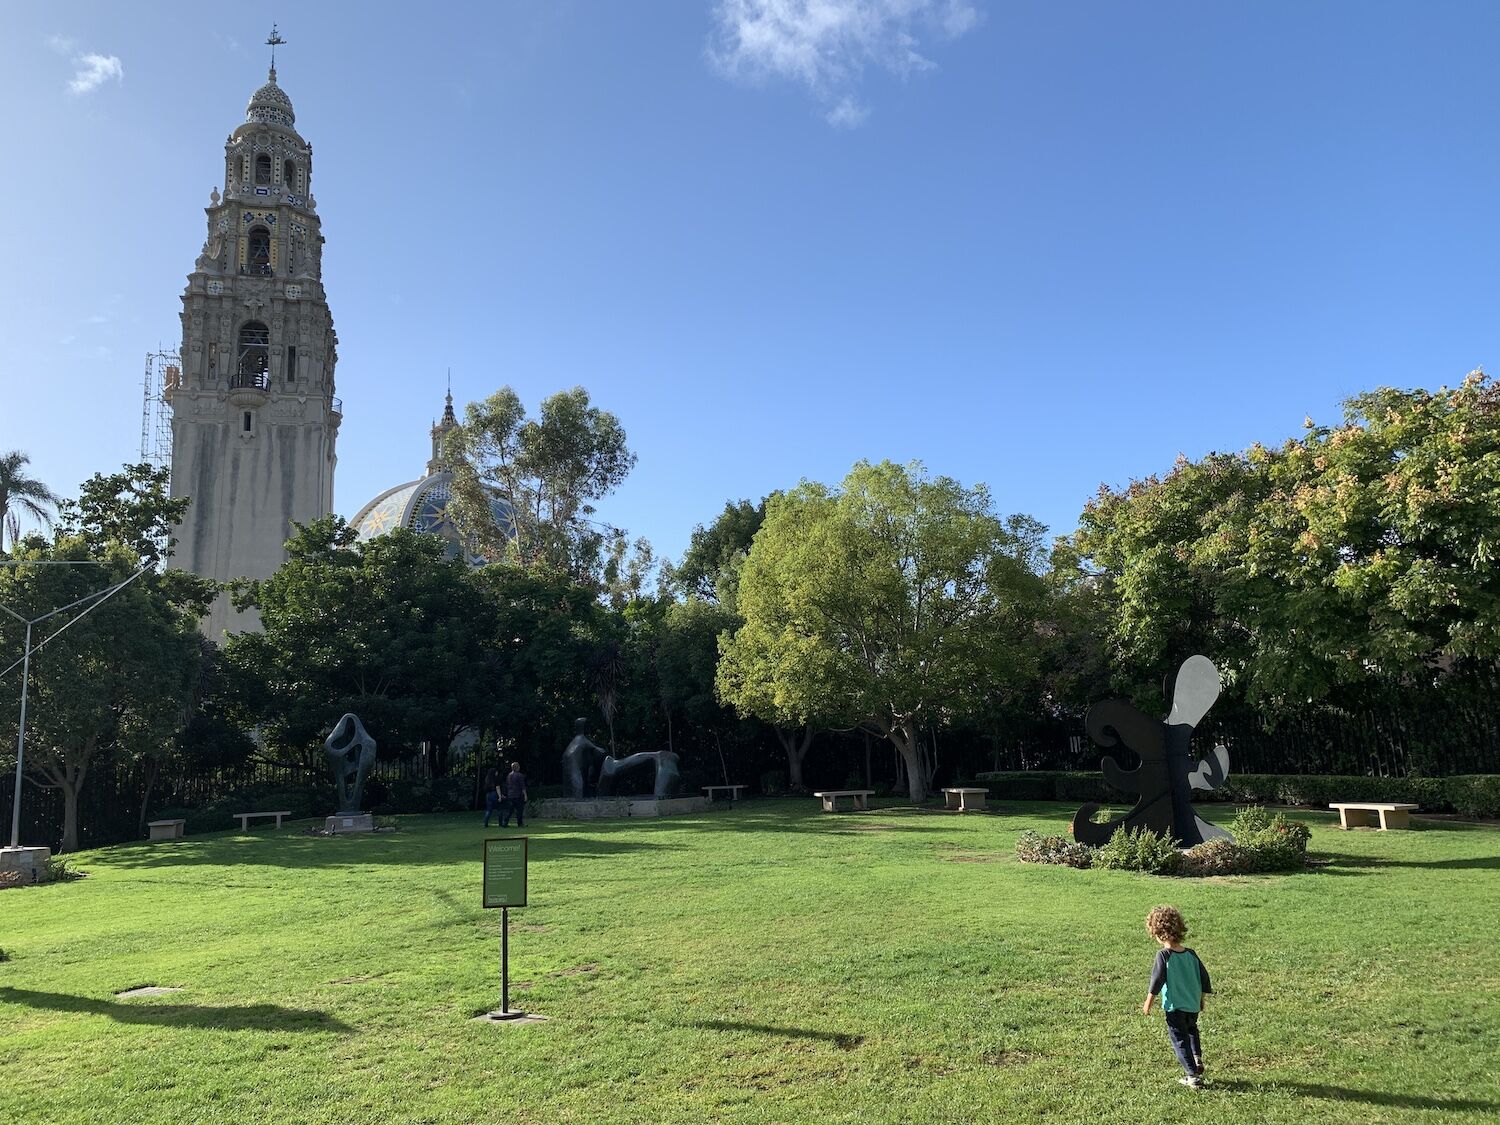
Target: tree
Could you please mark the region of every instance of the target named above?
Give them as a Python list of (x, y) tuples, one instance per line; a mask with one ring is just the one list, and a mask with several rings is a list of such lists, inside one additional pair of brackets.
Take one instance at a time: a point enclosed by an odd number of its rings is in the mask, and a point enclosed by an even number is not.
[[(25, 768), (34, 781), (63, 792), (64, 816), (60, 851), (76, 850), (79, 841), (78, 798), (95, 764), (109, 754), (141, 752), (176, 736), (199, 656), (197, 626), (199, 612), (175, 603), (146, 575), (121, 587), (112, 597), (83, 600), (76, 610), (54, 617), (34, 643), (29, 680)], [(0, 600), (30, 619), (127, 580), (140, 566), (135, 557), (119, 543), (94, 551), (85, 540), (74, 535), (49, 546), (34, 538), (23, 544), (16, 557), (40, 561), (99, 562), (98, 566), (21, 566), (0, 569)], [(20, 690), (19, 675), (0, 681), (7, 714), (16, 714)], [(11, 622), (5, 634), (19, 641), (17, 626)]]
[(890, 739), (905, 763), (911, 799), (924, 799), (934, 763), (921, 735), (1000, 692), (1023, 685), (1034, 670), (1038, 622), (1045, 609), (1046, 587), (1034, 569), (1041, 550), (1042, 527), (1028, 517), (997, 518), (985, 487), (966, 489), (948, 477), (928, 478), (919, 465), (857, 464), (837, 492), (811, 482), (769, 501), (765, 519), (741, 571), (738, 598), (743, 627), (722, 639), (717, 683), (722, 696), (740, 710), (781, 726), (801, 726), (821, 719), (832, 725), (856, 726)]
[(1169, 475), (1134, 482), (1119, 493), (1104, 488), (1086, 510), (1071, 547), (1107, 607), (1109, 649), (1134, 679), (1152, 681), (1193, 651), (1211, 653), (1246, 699), (1272, 715), (1294, 711), (1348, 686), (1430, 680), (1451, 667), (1500, 659), (1500, 536), (1500, 387), (1477, 371), (1455, 389), (1401, 391), (1386, 387), (1348, 400), (1342, 426), (1314, 426), (1276, 450), (1257, 445), (1238, 455), (1213, 454), (1196, 463), (1181, 459)]
[(29, 456), (21, 451), (13, 451), (0, 455), (0, 552), (4, 552), (7, 529), (13, 544), (18, 537), (19, 527), (17, 515), (23, 513), (47, 526), (51, 527), (51, 511), (58, 503), (58, 497), (41, 482), (26, 475), (25, 468), (30, 462)]
[[(617, 416), (592, 406), (587, 391), (580, 387), (552, 395), (542, 402), (539, 417), (530, 420), (516, 392), (505, 386), (489, 398), (466, 407), (464, 422), (445, 437), (444, 456), (453, 474), (453, 513), (461, 529), (474, 537), (486, 556), (496, 560), (512, 554), (525, 565), (546, 565), (580, 581), (598, 582), (612, 530), (596, 524), (594, 502), (613, 491), (625, 478), (636, 461)], [(496, 492), (510, 504), (515, 516), (514, 539), (492, 519), (491, 499)]]
[(673, 571), (674, 581), (686, 595), (710, 601), (720, 601), (720, 585), (737, 572), (737, 563), (748, 553), (756, 533), (764, 523), (766, 499), (754, 505), (743, 499), (736, 503), (726, 501), (723, 512), (706, 528), (701, 523), (694, 528), (687, 551)]
[(385, 752), (425, 744), (434, 776), (446, 772), (448, 747), (461, 731), (481, 725), (487, 717), (495, 668), (486, 645), (495, 635), (494, 613), (462, 560), (444, 558), (445, 543), (435, 537), (400, 529), (361, 543), (339, 517), (329, 517), (301, 527), (287, 543), (288, 559), (271, 577), (247, 585), (236, 595), (236, 606), (260, 610), (263, 633), (232, 635), (225, 648), (230, 661), (248, 675), (260, 678), (267, 689), (256, 705), (272, 740), (283, 748), (311, 749), (346, 710), (357, 713)]

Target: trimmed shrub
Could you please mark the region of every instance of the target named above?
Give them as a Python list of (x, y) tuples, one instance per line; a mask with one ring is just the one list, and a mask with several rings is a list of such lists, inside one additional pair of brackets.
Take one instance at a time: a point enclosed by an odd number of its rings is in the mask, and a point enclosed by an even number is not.
[[(1500, 774), (1394, 778), (1328, 775), (1232, 774), (1220, 789), (1211, 792), (1193, 791), (1193, 801), (1299, 805), (1325, 809), (1329, 803), (1344, 801), (1387, 801), (1415, 803), (1428, 812), (1456, 812), (1468, 816), (1500, 818)], [(1101, 775), (1091, 771), (980, 772), (976, 781), (991, 788), (996, 800), (1133, 802), (1134, 795), (1120, 793), (1105, 783)]]
[(1441, 779), (1444, 785), (1448, 802), (1455, 812), (1466, 816), (1500, 818), (1500, 775), (1480, 774), (1476, 775), (1460, 775)]
[(1181, 854), (1176, 843), (1170, 836), (1156, 833), (1145, 827), (1117, 830), (1105, 844), (1094, 850), (1093, 865), (1104, 869), (1129, 870), (1157, 874), (1173, 874), (1178, 870)]
[(1084, 869), (1092, 866), (1094, 849), (1064, 836), (1043, 836), (1031, 829), (1020, 833), (1016, 846), (1017, 856), (1022, 862), (1056, 864)]

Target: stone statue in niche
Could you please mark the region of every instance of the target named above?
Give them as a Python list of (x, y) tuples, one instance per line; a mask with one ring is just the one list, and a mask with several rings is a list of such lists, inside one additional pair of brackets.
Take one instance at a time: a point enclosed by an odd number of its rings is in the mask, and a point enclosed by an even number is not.
[(376, 742), (367, 732), (358, 718), (353, 713), (346, 713), (341, 718), (325, 742), (325, 748), (333, 773), (338, 803), (338, 815), (347, 816), (360, 813), (364, 784), (376, 758)]
[(1177, 673), (1169, 716), (1163, 721), (1155, 720), (1121, 699), (1102, 702), (1091, 707), (1084, 722), (1091, 739), (1104, 748), (1122, 744), (1141, 758), (1137, 769), (1124, 771), (1110, 755), (1102, 758), (1101, 769), (1107, 782), (1116, 789), (1139, 795), (1134, 807), (1123, 816), (1102, 824), (1091, 822), (1099, 804), (1084, 804), (1073, 817), (1072, 834), (1077, 841), (1096, 847), (1106, 842), (1120, 829), (1144, 827), (1171, 836), (1187, 847), (1215, 838), (1232, 839), (1229, 834), (1197, 817), (1190, 802), (1192, 790), (1211, 791), (1221, 786), (1229, 772), (1228, 750), (1218, 745), (1206, 758), (1195, 761), (1190, 742), (1195, 727), (1215, 702), (1221, 690), (1219, 671), (1208, 657), (1196, 654), (1184, 662)]

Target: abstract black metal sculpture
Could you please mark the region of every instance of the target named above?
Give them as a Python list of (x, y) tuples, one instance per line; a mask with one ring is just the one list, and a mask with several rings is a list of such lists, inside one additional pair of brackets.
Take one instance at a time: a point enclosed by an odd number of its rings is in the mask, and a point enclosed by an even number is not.
[[(342, 716), (324, 744), (333, 773), (338, 800), (338, 813), (344, 815), (359, 813), (365, 781), (376, 757), (376, 742), (366, 731), (359, 719), (350, 712)], [(347, 739), (341, 742), (347, 729)]]
[(654, 764), (654, 779), (651, 793), (657, 799), (676, 796), (681, 789), (680, 757), (672, 751), (657, 751), (653, 752), (639, 752), (620, 759), (608, 757), (602, 762), (596, 793), (601, 797), (619, 796), (623, 778), (644, 766)]
[(579, 717), (575, 722), (575, 734), (563, 754), (563, 763), (569, 780), (569, 796), (576, 801), (588, 797), (588, 791), (597, 781), (598, 762), (609, 757), (609, 753), (591, 741), (585, 734), (586, 720)]
[(1122, 700), (1105, 701), (1091, 707), (1084, 722), (1091, 738), (1103, 748), (1122, 744), (1141, 758), (1138, 769), (1124, 771), (1112, 757), (1104, 756), (1100, 767), (1108, 784), (1125, 792), (1139, 794), (1135, 806), (1123, 816), (1099, 825), (1090, 819), (1100, 806), (1096, 803), (1085, 804), (1073, 817), (1072, 834), (1077, 841), (1094, 846), (1103, 845), (1118, 829), (1143, 827), (1171, 836), (1187, 847), (1215, 838), (1231, 838), (1228, 833), (1196, 817), (1191, 804), (1191, 790), (1210, 791), (1219, 787), (1229, 774), (1228, 749), (1217, 745), (1208, 757), (1195, 762), (1191, 746), (1192, 731), (1220, 695), (1219, 672), (1209, 658), (1196, 654), (1184, 662), (1177, 673), (1170, 712), (1164, 722), (1154, 719)]

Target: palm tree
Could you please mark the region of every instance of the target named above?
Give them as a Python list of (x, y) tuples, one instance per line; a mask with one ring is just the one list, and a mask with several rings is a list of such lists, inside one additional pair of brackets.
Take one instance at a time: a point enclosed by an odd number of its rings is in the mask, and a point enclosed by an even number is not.
[(51, 523), (51, 510), (59, 503), (59, 498), (44, 484), (25, 475), (24, 468), (29, 462), (29, 456), (19, 450), (0, 455), (0, 552), (5, 548), (5, 529), (10, 528), (12, 545), (18, 534), (18, 514), (23, 513), (50, 527)]

